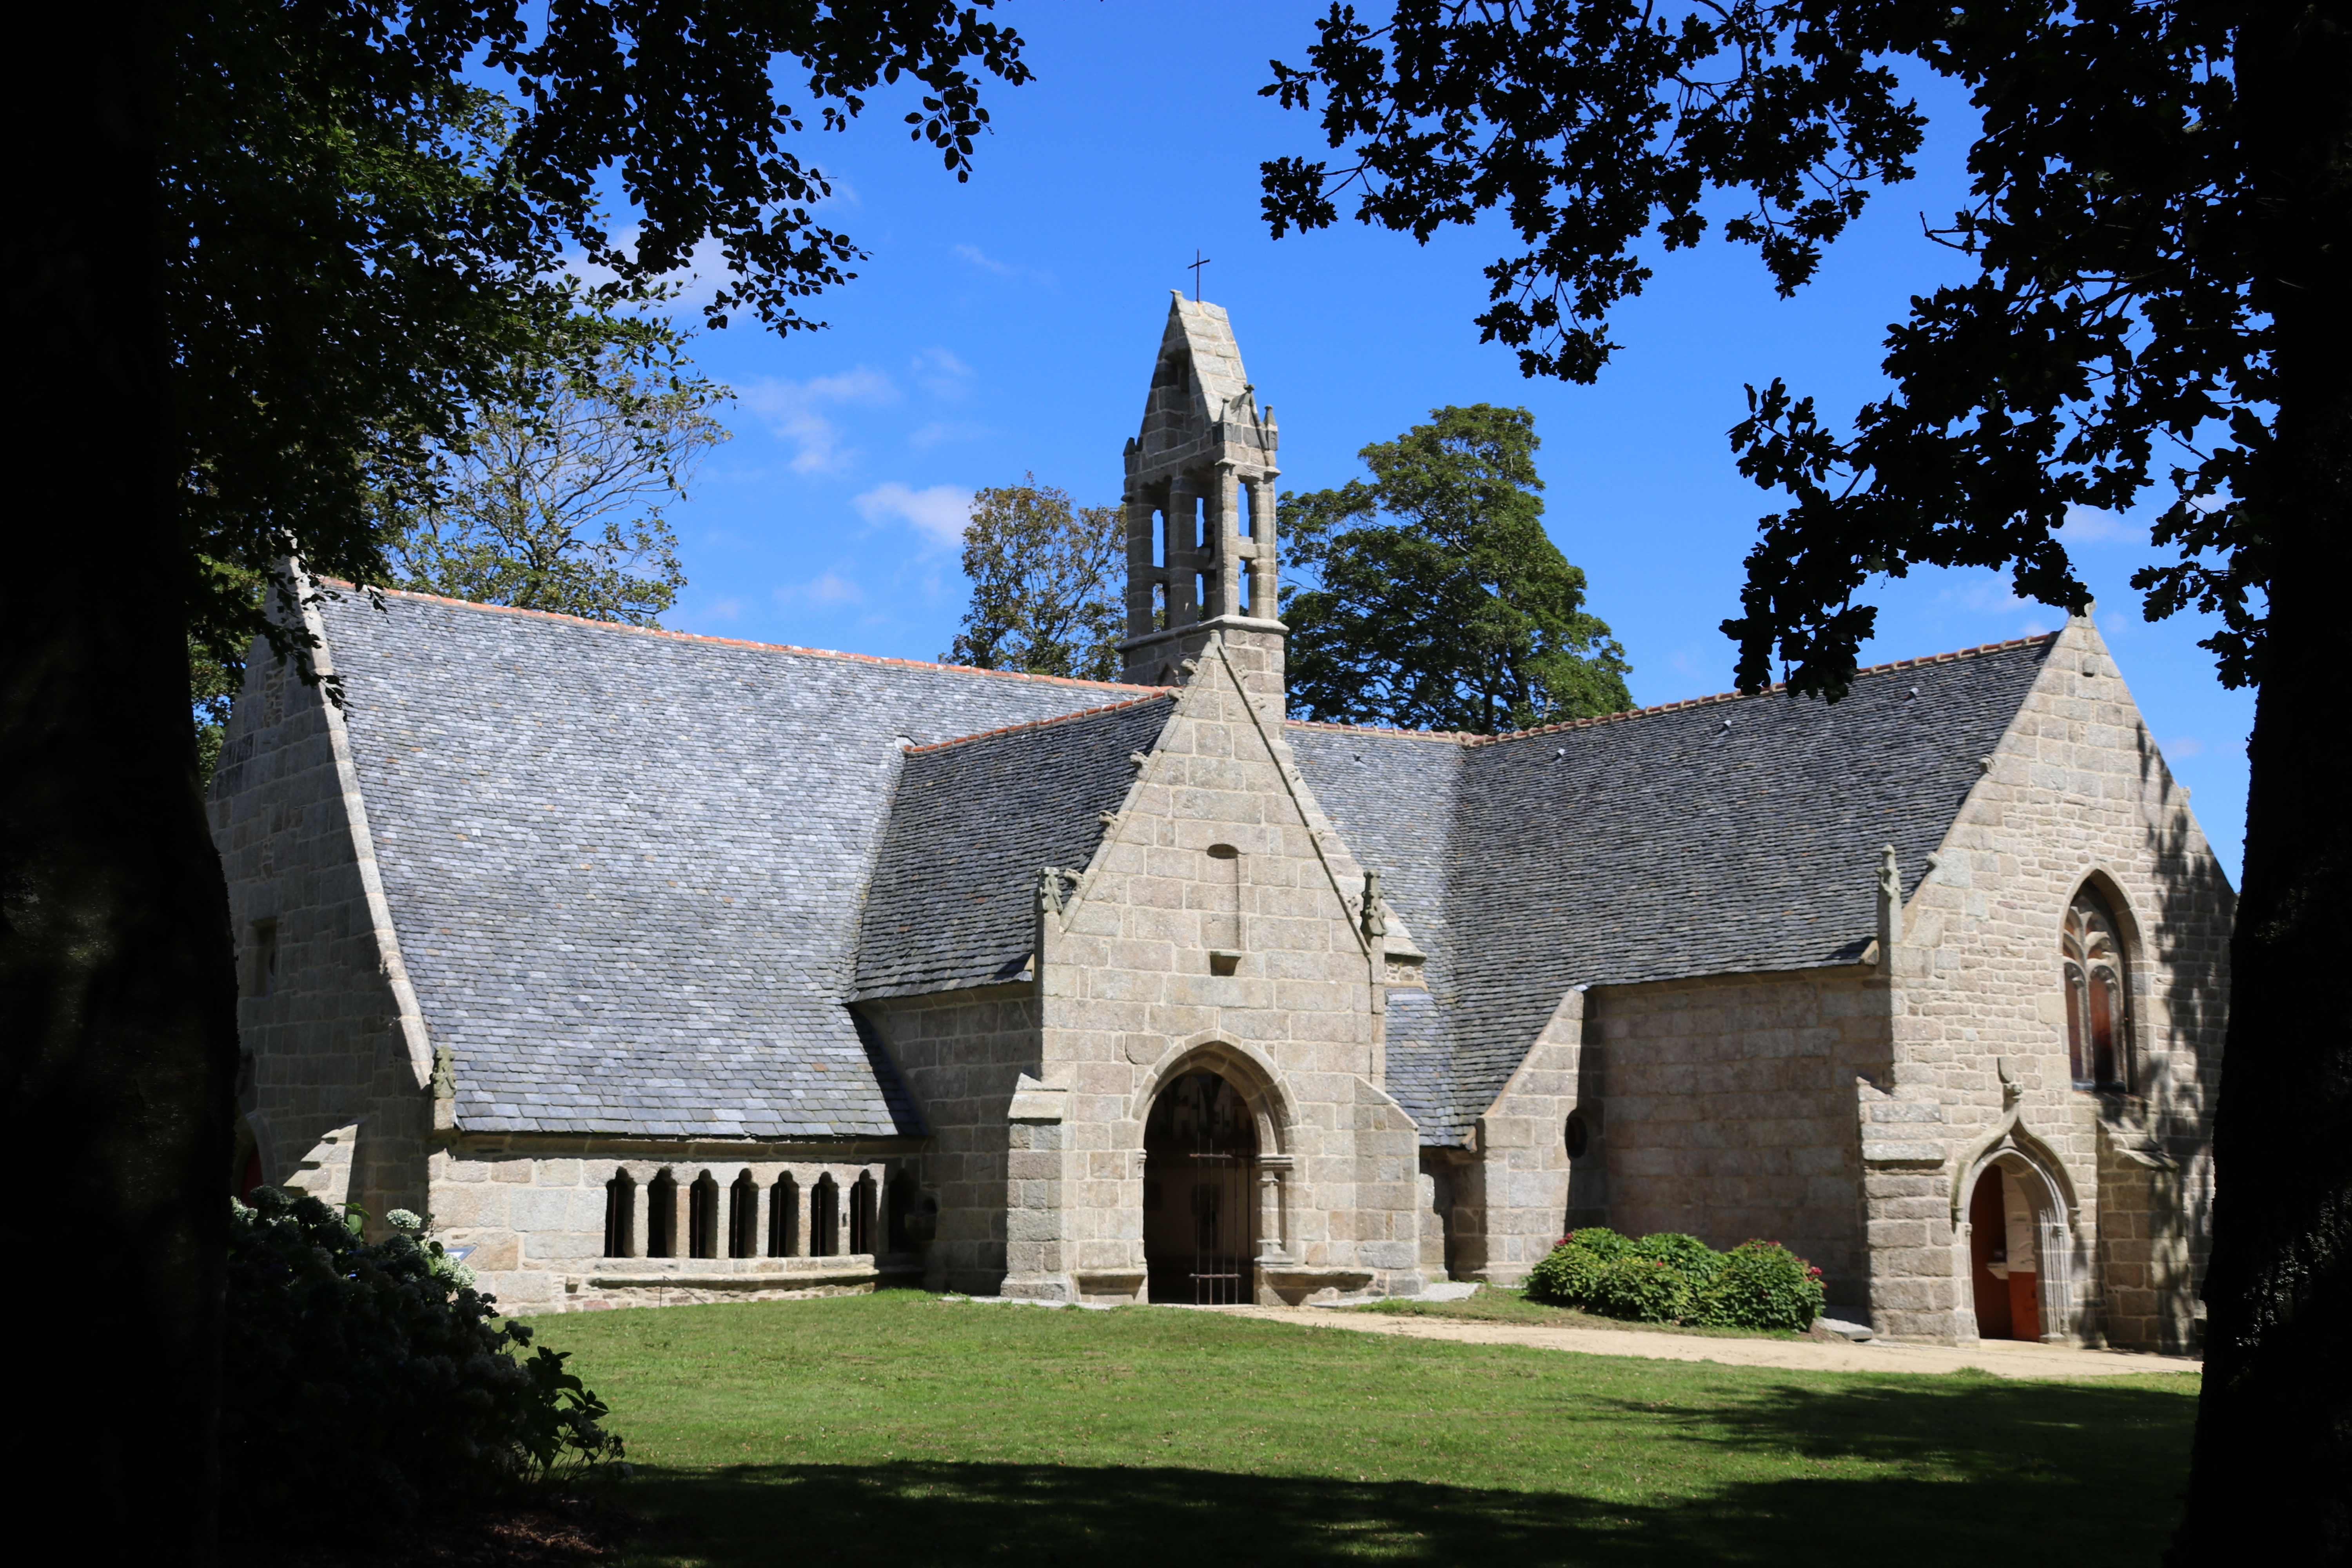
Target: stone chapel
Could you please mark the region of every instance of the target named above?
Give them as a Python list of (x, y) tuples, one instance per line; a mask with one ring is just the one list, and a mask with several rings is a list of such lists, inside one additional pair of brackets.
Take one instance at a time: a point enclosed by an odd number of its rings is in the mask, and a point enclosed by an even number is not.
[(1246, 379), (1224, 310), (1177, 296), (1125, 461), (1127, 668), (1117, 684), (1059, 679), (662, 632), (400, 594), (331, 597), (310, 613), (343, 709), (256, 647), (209, 798), (240, 939), (243, 1132), (234, 1185), (268, 1181), (364, 1208), (425, 1210), (509, 1310), (541, 1311), (911, 1287), (1096, 1302), (1295, 1301), (1416, 1293), (1441, 1278), (1513, 1284), (1571, 1226), (1782, 1241), (1822, 1268), (1832, 1305), (1890, 1335), (2189, 1347), (2212, 1197), (2210, 1139), (2233, 894), (2094, 625), (1867, 669), (1842, 702), (1723, 695), (1499, 737), (1335, 727), (1286, 715), (1275, 422)]

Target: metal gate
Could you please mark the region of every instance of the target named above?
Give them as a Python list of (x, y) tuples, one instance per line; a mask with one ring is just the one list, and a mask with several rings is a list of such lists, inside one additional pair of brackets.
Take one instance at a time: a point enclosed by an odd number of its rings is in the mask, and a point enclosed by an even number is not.
[(1206, 1305), (1245, 1304), (1254, 1299), (1255, 1131), (1247, 1106), (1230, 1083), (1213, 1072), (1188, 1073), (1164, 1090), (1147, 1127), (1146, 1242), (1153, 1300)]

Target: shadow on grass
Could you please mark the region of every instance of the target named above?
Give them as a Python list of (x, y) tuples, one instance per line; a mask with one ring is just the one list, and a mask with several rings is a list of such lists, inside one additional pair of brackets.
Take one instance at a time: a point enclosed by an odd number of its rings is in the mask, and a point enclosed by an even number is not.
[(1665, 1474), (1597, 1476), (1569, 1452), (1538, 1490), (1146, 1466), (887, 1462), (871, 1467), (786, 1464), (646, 1472), (633, 1501), (656, 1521), (631, 1553), (634, 1562), (736, 1568), (776, 1563), (929, 1564), (1116, 1563), (1125, 1565), (1349, 1562), (1606, 1565), (1615, 1568), (1686, 1568), (1695, 1564), (1894, 1564), (1897, 1568), (2142, 1565), (2157, 1560), (2175, 1519), (2192, 1401), (2151, 1389), (2002, 1384), (1955, 1378), (1948, 1386), (1785, 1387), (1734, 1410), (1619, 1402), (1612, 1421), (1652, 1424), (1646, 1437), (1688, 1463), (1638, 1466)]

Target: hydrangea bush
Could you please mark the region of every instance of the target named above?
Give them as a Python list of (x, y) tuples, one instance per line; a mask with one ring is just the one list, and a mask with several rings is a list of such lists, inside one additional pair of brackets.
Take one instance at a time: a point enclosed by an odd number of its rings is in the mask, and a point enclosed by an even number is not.
[(1802, 1331), (1820, 1314), (1824, 1300), (1820, 1270), (1776, 1243), (1750, 1239), (1726, 1255), (1685, 1234), (1659, 1233), (1635, 1240), (1600, 1226), (1567, 1235), (1530, 1272), (1525, 1283), (1529, 1299), (1632, 1321)]
[(227, 1277), (223, 1435), (225, 1514), (247, 1529), (263, 1530), (336, 1518), (400, 1521), (424, 1503), (483, 1499), (550, 1479), (575, 1479), (621, 1458), (622, 1440), (601, 1426), (608, 1408), (563, 1366), (565, 1355), (542, 1347), (529, 1354), (530, 1327), (495, 1320), (495, 1302), (429, 1234), (425, 1216), (394, 1210), (392, 1237), (369, 1244), (358, 1226), (318, 1199), (264, 1186), (233, 1205)]

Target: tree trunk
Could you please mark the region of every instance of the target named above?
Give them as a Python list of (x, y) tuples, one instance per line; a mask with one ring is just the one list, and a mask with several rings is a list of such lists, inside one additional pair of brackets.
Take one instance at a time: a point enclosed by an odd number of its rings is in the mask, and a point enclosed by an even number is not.
[(157, 5), (39, 7), (22, 16), (12, 83), (23, 194), (9, 261), (21, 372), (10, 567), (18, 590), (0, 629), (0, 985), (23, 1257), (37, 1270), (47, 1340), (23, 1342), (16, 1402), (25, 1437), (13, 1489), (26, 1500), (102, 1500), (106, 1555), (142, 1561), (212, 1563), (220, 1313), (236, 1042), (234, 981), (224, 880), (203, 817), (192, 731), (183, 595), (190, 552), (173, 500), (156, 131), (168, 94), (170, 21)]
[(2248, 502), (2273, 547), (2266, 655), (2252, 739), (2243, 886), (2232, 950), (2231, 1011), (2216, 1124), (2215, 1245), (2203, 1289), (2209, 1310), (2207, 1359), (2186, 1517), (2170, 1558), (2178, 1565), (2231, 1562), (2324, 1564), (2352, 1561), (2352, 1041), (2338, 968), (2347, 954), (2347, 882), (2352, 876), (2352, 819), (2344, 804), (2344, 683), (2352, 668), (2352, 620), (2341, 600), (2352, 578), (2352, 47), (2345, 5), (2270, 5), (2246, 13), (2237, 59), (2252, 182), (2255, 299), (2278, 322), (2276, 440)]

